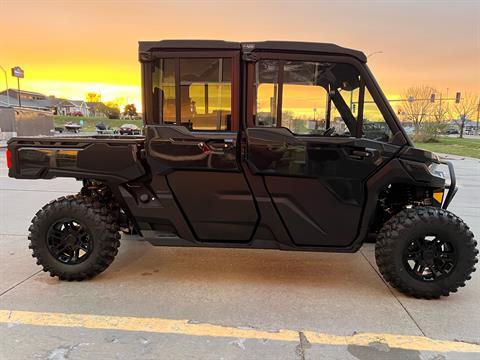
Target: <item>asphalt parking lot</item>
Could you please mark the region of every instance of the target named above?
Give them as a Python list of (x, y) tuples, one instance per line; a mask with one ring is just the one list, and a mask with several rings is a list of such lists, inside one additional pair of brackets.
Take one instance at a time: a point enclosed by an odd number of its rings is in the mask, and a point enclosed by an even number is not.
[[(480, 273), (476, 272), (466, 287), (449, 297), (431, 301), (409, 298), (388, 287), (377, 273), (372, 245), (367, 244), (357, 254), (340, 254), (251, 250), (180, 248), (153, 247), (145, 242), (124, 236), (118, 257), (108, 270), (89, 282), (61, 282), (42, 271), (31, 257), (27, 244), (27, 233), (30, 220), (38, 209), (52, 199), (79, 191), (80, 184), (70, 179), (39, 181), (15, 180), (7, 177), (4, 150), (0, 149), (0, 359), (170, 359), (174, 358), (225, 359), (480, 359)], [(464, 219), (478, 237), (480, 233), (480, 160), (458, 159), (454, 160), (460, 189), (450, 209)]]

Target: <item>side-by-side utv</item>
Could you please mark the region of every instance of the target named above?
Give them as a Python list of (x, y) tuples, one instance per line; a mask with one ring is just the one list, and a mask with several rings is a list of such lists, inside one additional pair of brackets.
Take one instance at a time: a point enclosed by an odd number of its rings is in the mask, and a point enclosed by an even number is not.
[[(140, 42), (139, 51), (142, 73), (144, 131), (138, 136), (17, 137), (9, 141), (7, 154), (10, 177), (21, 179), (50, 179), (56, 177), (72, 177), (84, 183), (81, 192), (54, 200), (36, 213), (30, 228), (30, 247), (39, 264), (52, 275), (67, 280), (81, 280), (93, 277), (106, 269), (113, 260), (120, 244), (120, 230), (141, 235), (156, 245), (255, 248), (311, 251), (356, 252), (367, 238), (376, 238), (375, 254), (379, 270), (390, 284), (404, 293), (417, 297), (434, 298), (454, 292), (466, 282), (475, 268), (478, 252), (473, 234), (462, 220), (446, 210), (456, 192), (453, 166), (432, 153), (414, 147), (367, 66), (364, 53), (331, 44), (269, 41), (244, 43), (216, 41), (168, 41)], [(443, 167), (449, 179), (448, 184), (439, 170)]]

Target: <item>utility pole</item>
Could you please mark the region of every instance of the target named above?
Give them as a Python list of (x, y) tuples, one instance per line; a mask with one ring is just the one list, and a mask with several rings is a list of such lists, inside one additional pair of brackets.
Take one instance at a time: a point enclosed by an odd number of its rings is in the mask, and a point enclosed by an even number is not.
[(476, 134), (478, 137), (479, 133), (479, 128), (480, 112), (480, 99), (477, 105), (477, 111), (476, 128)]
[(438, 121), (442, 121), (443, 120), (442, 103), (442, 92), (440, 92), (439, 107)]

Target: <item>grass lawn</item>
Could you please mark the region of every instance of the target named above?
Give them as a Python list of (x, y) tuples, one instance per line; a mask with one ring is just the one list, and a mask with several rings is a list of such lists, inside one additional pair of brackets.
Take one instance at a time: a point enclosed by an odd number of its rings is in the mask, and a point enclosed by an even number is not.
[(480, 158), (480, 139), (463, 138), (463, 139), (451, 137), (441, 137), (438, 143), (414, 143), (419, 148), (435, 152), (456, 155), (476, 158)]
[(96, 124), (102, 122), (108, 127), (114, 129), (118, 129), (122, 125), (127, 123), (130, 124), (134, 124), (141, 128), (143, 127), (143, 120), (117, 119), (109, 119), (102, 117), (92, 117), (70, 116), (54, 116), (54, 127), (64, 127), (65, 123), (70, 122), (80, 124), (80, 120), (83, 120), (83, 125), (81, 131), (85, 131), (92, 132), (96, 131)]

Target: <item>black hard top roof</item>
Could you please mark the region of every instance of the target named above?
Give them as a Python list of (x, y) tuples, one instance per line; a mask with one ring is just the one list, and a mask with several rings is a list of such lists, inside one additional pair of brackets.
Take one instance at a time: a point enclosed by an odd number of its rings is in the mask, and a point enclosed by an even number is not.
[(207, 50), (211, 49), (224, 50), (234, 50), (247, 49), (250, 51), (276, 51), (301, 52), (322, 53), (340, 55), (348, 55), (354, 57), (363, 62), (366, 62), (367, 58), (364, 53), (360, 51), (342, 47), (331, 43), (300, 42), (290, 41), (273, 41), (251, 42), (234, 42), (218, 40), (163, 40), (159, 41), (139, 41), (139, 52), (144, 53), (161, 50), (196, 49), (202, 49)]

